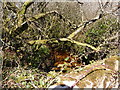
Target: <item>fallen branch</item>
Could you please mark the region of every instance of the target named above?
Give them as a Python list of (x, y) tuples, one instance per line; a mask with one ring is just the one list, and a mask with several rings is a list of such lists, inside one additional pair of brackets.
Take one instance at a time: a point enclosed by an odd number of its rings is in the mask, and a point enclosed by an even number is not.
[(95, 48), (94, 46), (84, 43), (81, 43), (77, 41), (66, 38), (60, 38), (58, 39), (49, 39), (41, 40), (37, 40), (29, 41), (28, 43), (32, 45), (35, 44), (48, 44), (50, 42), (59, 43), (59, 41), (64, 41), (62, 42), (68, 41), (75, 44), (82, 46), (88, 47), (96, 51), (99, 51), (99, 48)]

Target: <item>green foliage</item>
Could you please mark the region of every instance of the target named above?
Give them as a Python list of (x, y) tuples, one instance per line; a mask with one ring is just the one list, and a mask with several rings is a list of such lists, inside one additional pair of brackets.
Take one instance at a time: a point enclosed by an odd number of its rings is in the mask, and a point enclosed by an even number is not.
[[(90, 44), (94, 46), (98, 46), (103, 42), (105, 41), (105, 38), (107, 38), (111, 36), (112, 34), (113, 32), (114, 34), (113, 30), (116, 31), (117, 29), (118, 26), (115, 18), (111, 17), (113, 18), (104, 18), (96, 23), (95, 25), (88, 29), (85, 33), (86, 38), (84, 39), (86, 43)], [(116, 29), (114, 29), (115, 27)]]
[[(41, 46), (37, 45), (34, 45), (32, 48), (32, 53), (28, 58), (29, 62), (28, 62), (30, 66), (34, 67), (38, 67), (40, 64), (41, 63), (45, 63), (47, 58), (49, 58), (50, 52), (49, 48), (48, 47), (44, 45), (39, 45)], [(32, 57), (31, 58), (31, 56), (32, 56)]]
[(109, 26), (103, 23), (104, 22), (100, 22), (95, 26), (97, 27), (93, 27), (90, 29), (85, 33), (86, 37), (86, 38), (85, 42), (91, 44), (95, 46), (98, 46), (103, 40), (104, 39), (100, 36), (103, 36), (107, 31), (106, 30), (108, 27)]
[(68, 61), (69, 59), (69, 57), (67, 57), (63, 60)]
[(41, 57), (48, 55), (49, 55), (50, 51), (48, 47), (44, 45), (42, 45), (39, 50), (40, 52)]

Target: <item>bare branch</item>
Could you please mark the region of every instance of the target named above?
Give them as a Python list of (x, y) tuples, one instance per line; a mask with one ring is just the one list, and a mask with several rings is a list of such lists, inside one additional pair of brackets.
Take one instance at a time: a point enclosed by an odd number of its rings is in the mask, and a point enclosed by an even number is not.
[(18, 8), (16, 7), (14, 3), (8, 2), (7, 1), (6, 5), (8, 9), (14, 11), (12, 12), (17, 13), (18, 12)]
[(110, 0), (107, 0), (107, 1), (103, 6), (104, 9), (107, 7), (110, 2), (108, 1)]
[[(25, 21), (19, 25), (18, 26), (15, 30), (12, 31), (11, 36), (14, 37), (18, 35), (24, 31), (24, 30), (28, 29), (29, 25), (28, 27), (28, 22), (32, 22), (46, 16), (46, 15), (54, 13), (57, 13), (57, 11), (51, 11), (49, 12), (44, 13), (40, 13), (36, 15), (34, 15), (34, 16), (29, 18)], [(22, 19), (22, 18), (21, 17), (21, 19)]]
[(104, 16), (101, 14), (98, 15), (98, 16), (84, 23), (85, 24), (80, 27), (75, 31), (67, 37), (67, 38), (71, 39), (75, 36), (83, 29), (87, 26), (86, 25), (90, 24), (97, 21), (98, 20)]
[(76, 0), (78, 4), (83, 5), (84, 3), (78, 0)]
[(45, 2), (41, 9), (39, 10), (42, 11), (45, 9), (43, 8), (47, 8), (46, 7), (49, 3), (50, 2)]
[(104, 11), (103, 4), (101, 0), (98, 0), (99, 6), (102, 13), (104, 13)]
[(32, 21), (31, 22), (39, 19), (46, 16), (46, 15), (54, 13), (59, 13), (56, 11), (52, 11), (44, 13), (40, 13), (36, 15), (35, 15), (32, 17), (28, 18), (28, 21)]
[(18, 28), (24, 21), (25, 16), (24, 16), (28, 7), (33, 3), (33, 0), (29, 0), (25, 2), (21, 8), (21, 9), (18, 13)]
[(35, 3), (33, 1), (35, 0), (27, 0), (23, 5), (21, 10), (20, 10), (19, 14), (25, 14), (28, 7), (33, 3)]

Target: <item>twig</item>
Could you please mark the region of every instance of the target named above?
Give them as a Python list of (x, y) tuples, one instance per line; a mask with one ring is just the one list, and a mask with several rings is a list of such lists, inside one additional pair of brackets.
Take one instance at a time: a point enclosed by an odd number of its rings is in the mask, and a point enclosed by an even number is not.
[(14, 49), (16, 48), (12, 46), (7, 44), (8, 43), (5, 43), (0, 37), (0, 41), (3, 43), (2, 46), (6, 46), (11, 48)]
[(31, 79), (31, 84), (34, 88), (38, 88), (34, 83)]
[(14, 4), (10, 2), (5, 3), (8, 5), (6, 5), (8, 9), (14, 11), (12, 12), (17, 13), (18, 9), (15, 5), (16, 4)]

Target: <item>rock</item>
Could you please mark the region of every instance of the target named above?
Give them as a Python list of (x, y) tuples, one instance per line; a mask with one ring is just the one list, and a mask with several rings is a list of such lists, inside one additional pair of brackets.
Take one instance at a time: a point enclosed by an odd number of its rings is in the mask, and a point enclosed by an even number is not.
[[(107, 58), (103, 60), (100, 60), (94, 63), (87, 65), (80, 70), (78, 71), (80, 72), (71, 71), (71, 73), (67, 73), (59, 76), (59, 81), (55, 84), (49, 87), (52, 88), (53, 88), (52, 90), (54, 90), (54, 88), (59, 87), (70, 88), (76, 88), (74, 87), (83, 88), (118, 88), (119, 84), (118, 80), (119, 78), (119, 72), (118, 70), (120, 58), (119, 56), (112, 56), (109, 58)], [(71, 83), (72, 81), (72, 85)], [(65, 83), (66, 82), (68, 83)]]

